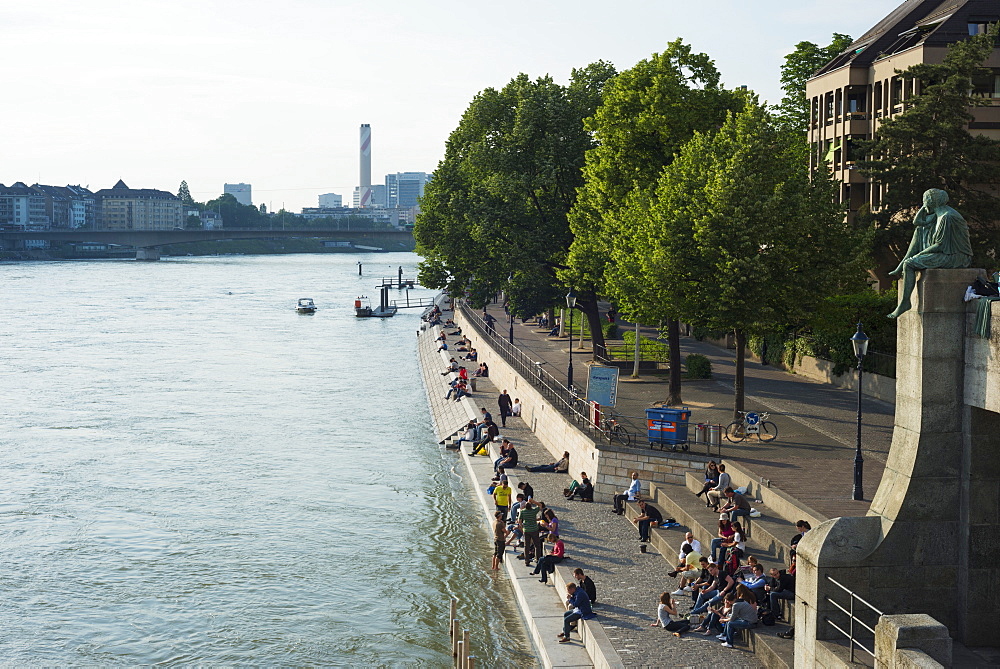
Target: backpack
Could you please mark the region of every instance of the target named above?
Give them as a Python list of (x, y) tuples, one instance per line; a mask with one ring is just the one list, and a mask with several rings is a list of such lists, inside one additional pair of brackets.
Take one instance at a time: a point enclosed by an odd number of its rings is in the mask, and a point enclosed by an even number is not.
[(775, 614), (768, 610), (760, 616), (760, 621), (762, 625), (769, 626), (774, 626), (776, 623), (776, 619)]

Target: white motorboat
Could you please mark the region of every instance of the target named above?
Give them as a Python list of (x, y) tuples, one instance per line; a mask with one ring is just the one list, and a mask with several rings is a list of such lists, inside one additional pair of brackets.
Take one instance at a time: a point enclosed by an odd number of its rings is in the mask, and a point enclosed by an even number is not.
[(312, 298), (299, 298), (296, 309), (298, 313), (306, 313), (310, 314), (315, 313), (317, 309)]

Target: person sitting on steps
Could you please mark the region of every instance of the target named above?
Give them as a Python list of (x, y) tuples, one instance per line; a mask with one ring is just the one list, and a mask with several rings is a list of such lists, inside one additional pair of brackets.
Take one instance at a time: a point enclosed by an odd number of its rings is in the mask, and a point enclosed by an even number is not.
[(566, 498), (570, 500), (575, 499), (576, 495), (580, 497), (580, 501), (585, 502), (593, 502), (593, 486), (586, 472), (581, 472), (581, 481), (578, 483), (575, 479), (565, 493)]
[(704, 483), (702, 490), (694, 494), (698, 497), (713, 489), (718, 484), (719, 480), (720, 472), (715, 461), (711, 459), (706, 469)]
[(613, 503), (613, 512), (619, 515), (623, 515), (625, 511), (624, 506), (626, 501), (633, 501), (637, 500), (641, 490), (641, 482), (638, 477), (638, 472), (631, 472), (631, 483), (628, 489), (623, 493), (614, 496)]
[(569, 466), (569, 452), (565, 451), (562, 458), (560, 460), (545, 465), (531, 466), (526, 467), (526, 471), (531, 472), (547, 472), (564, 473), (568, 472)]
[(719, 475), (717, 484), (706, 493), (706, 506), (710, 507), (714, 511), (718, 512), (723, 492), (726, 488), (731, 486), (731, 477), (726, 471), (726, 466), (720, 463), (718, 466)]

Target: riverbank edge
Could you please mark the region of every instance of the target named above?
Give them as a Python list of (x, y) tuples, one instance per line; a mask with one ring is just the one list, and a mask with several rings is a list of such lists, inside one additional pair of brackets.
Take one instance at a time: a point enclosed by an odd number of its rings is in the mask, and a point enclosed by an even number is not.
[[(572, 578), (571, 571), (560, 567), (551, 578), (554, 588), (543, 585), (508, 551), (505, 555), (503, 569), (515, 593), (522, 622), (531, 641), (540, 664), (547, 669), (554, 667), (567, 668), (597, 667), (601, 669), (619, 669), (625, 666), (614, 649), (604, 630), (596, 620), (580, 621), (579, 627), (582, 643), (559, 644), (555, 634), (562, 629), (564, 607), (560, 593), (565, 593), (566, 580)], [(455, 432), (451, 426), (457, 416), (445, 417), (437, 407), (440, 403), (434, 401), (438, 387), (432, 385), (436, 369), (429, 367), (439, 362), (442, 368), (448, 363), (448, 355), (434, 351), (434, 339), (441, 329), (423, 327), (418, 333), (418, 356), (436, 434), (443, 440)], [(493, 475), (492, 462), (499, 454), (492, 448), (490, 457), (472, 457), (462, 448), (456, 455), (461, 458), (469, 475), (467, 479), (481, 507), (484, 525), (491, 535), (495, 509), (492, 497), (485, 494)], [(464, 398), (458, 404), (463, 405), (463, 414), (475, 416), (476, 406), (472, 400)], [(510, 485), (516, 488), (518, 481), (516, 476), (510, 476)]]

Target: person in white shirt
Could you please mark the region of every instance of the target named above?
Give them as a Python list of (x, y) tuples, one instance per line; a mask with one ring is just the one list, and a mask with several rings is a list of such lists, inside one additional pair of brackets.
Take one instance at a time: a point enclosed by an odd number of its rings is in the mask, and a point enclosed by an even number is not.
[(685, 539), (681, 546), (680, 551), (678, 554), (678, 559), (682, 561), (685, 557), (684, 547), (689, 545), (694, 553), (702, 554), (702, 548), (700, 542), (696, 539), (694, 537), (692, 532), (688, 531), (685, 536)]
[(613, 512), (619, 515), (624, 514), (624, 507), (625, 501), (636, 501), (641, 490), (641, 483), (638, 477), (638, 472), (632, 472), (631, 477), (632, 481), (630, 487), (624, 493), (614, 496), (613, 508)]
[(725, 470), (726, 468), (724, 464), (719, 464), (718, 468), (720, 472), (718, 484), (707, 493), (707, 506), (713, 508), (713, 511), (718, 511), (720, 505), (720, 501), (724, 491), (727, 487), (731, 487), (731, 476)]

